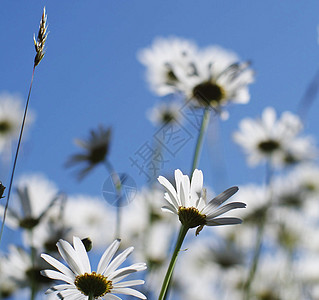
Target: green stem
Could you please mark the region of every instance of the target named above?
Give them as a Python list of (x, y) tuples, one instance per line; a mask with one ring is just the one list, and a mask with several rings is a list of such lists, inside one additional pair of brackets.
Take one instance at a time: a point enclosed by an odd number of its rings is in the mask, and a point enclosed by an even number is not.
[(115, 170), (112, 165), (107, 159), (105, 162), (106, 167), (108, 170), (112, 179), (114, 185), (116, 189), (117, 194), (119, 198), (119, 200), (116, 204), (116, 225), (115, 238), (120, 238), (121, 230), (121, 211), (122, 191), (122, 185), (121, 180), (117, 172), (115, 172)]
[(185, 237), (189, 229), (190, 228), (183, 225), (182, 224), (180, 230), (179, 234), (171, 260), (164, 279), (160, 293), (158, 300), (162, 300), (166, 298), (166, 293), (167, 295), (168, 288), (173, 272), (174, 268), (177, 258), (179, 252)]
[(19, 151), (22, 138), (22, 136), (25, 124), (30, 97), (32, 88), (35, 70), (35, 65), (33, 68), (30, 86), (25, 107), (24, 113), (19, 136), (14, 160), (13, 165), (8, 191), (3, 215), (1, 228), (0, 231), (0, 242), (1, 242), (6, 218), (9, 202), (11, 192), (16, 165)]
[(94, 297), (91, 293), (88, 297), (88, 300), (94, 300)]
[(194, 171), (197, 167), (200, 155), (203, 142), (204, 133), (205, 133), (209, 122), (210, 116), (210, 110), (209, 108), (205, 108), (204, 113), (202, 119), (201, 127), (199, 133), (197, 140), (196, 146), (193, 159), (191, 174), (189, 175), (192, 175)]
[(251, 285), (255, 276), (258, 267), (262, 246), (264, 233), (267, 219), (267, 212), (269, 208), (272, 204), (272, 193), (270, 189), (270, 186), (272, 174), (272, 170), (270, 166), (270, 162), (267, 162), (266, 169), (266, 187), (268, 187), (270, 192), (269, 193), (269, 202), (267, 208), (264, 213), (260, 221), (258, 228), (257, 237), (254, 251), (254, 255), (251, 267), (250, 268), (249, 274), (244, 286), (244, 300), (248, 300), (250, 299), (250, 295)]

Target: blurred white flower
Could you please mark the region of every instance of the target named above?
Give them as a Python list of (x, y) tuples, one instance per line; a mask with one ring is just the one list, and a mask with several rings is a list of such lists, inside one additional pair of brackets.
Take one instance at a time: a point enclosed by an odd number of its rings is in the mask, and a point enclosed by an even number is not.
[(78, 236), (82, 238), (88, 237), (92, 240), (94, 247), (101, 247), (108, 241), (113, 238), (115, 227), (115, 220), (114, 213), (107, 205), (104, 201), (96, 197), (81, 195), (73, 195), (68, 198), (63, 211), (63, 222), (66, 228), (69, 228), (67, 236), (69, 240), (74, 236)]
[(139, 54), (139, 59), (147, 68), (148, 80), (152, 88), (158, 95), (163, 96), (172, 93), (181, 93), (187, 100), (191, 100), (195, 106), (211, 107), (223, 117), (227, 118), (227, 113), (222, 109), (231, 102), (243, 104), (249, 102), (250, 98), (248, 86), (254, 79), (254, 73), (249, 67), (249, 63), (240, 61), (236, 54), (217, 46), (208, 47), (200, 50), (192, 43), (186, 40), (171, 38), (165, 39), (156, 39), (152, 47), (142, 50)]
[[(43, 174), (29, 174), (21, 177), (17, 182), (16, 192), (13, 196), (13, 201), (12, 210), (10, 206), (7, 212), (6, 223), (7, 226), (13, 229), (21, 228), (28, 229), (32, 229), (38, 225), (42, 218), (47, 214), (54, 203), (59, 197), (57, 188), (53, 182), (48, 180)], [(3, 215), (4, 206), (0, 206), (0, 214)]]
[[(0, 152), (10, 152), (11, 146), (12, 141), (17, 140), (19, 136), (24, 110), (22, 103), (23, 103), (23, 99), (16, 94), (11, 94), (3, 91), (0, 95)], [(27, 129), (32, 123), (34, 119), (35, 113), (29, 110), (27, 116), (25, 129)]]
[(78, 237), (73, 237), (73, 246), (64, 240), (60, 240), (57, 244), (59, 252), (68, 265), (68, 267), (63, 264), (54, 258), (46, 254), (40, 256), (59, 271), (47, 270), (42, 271), (42, 274), (53, 279), (64, 281), (66, 283), (56, 285), (50, 288), (47, 292), (56, 294), (59, 298), (76, 299), (122, 299), (113, 294), (123, 294), (133, 296), (142, 299), (146, 299), (145, 295), (130, 287), (134, 286), (144, 284), (144, 280), (139, 280), (121, 281), (129, 275), (136, 272), (142, 271), (146, 269), (146, 263), (139, 263), (118, 269), (119, 266), (124, 262), (134, 249), (133, 247), (129, 247), (113, 259), (114, 256), (118, 249), (120, 244), (120, 240), (116, 240), (106, 249), (99, 262), (96, 272), (91, 270), (90, 262), (85, 248), (82, 242)]
[(239, 144), (247, 155), (248, 165), (254, 166), (266, 160), (269, 160), (273, 166), (278, 167), (301, 161), (312, 159), (315, 157), (315, 148), (311, 139), (299, 137), (299, 135), (303, 127), (302, 123), (299, 117), (287, 111), (283, 113), (279, 119), (277, 119), (275, 109), (271, 107), (266, 107), (263, 112), (261, 118), (257, 119), (246, 118), (239, 123), (239, 131), (235, 132), (233, 136), (235, 142)]
[(145, 48), (138, 53), (138, 60), (147, 67), (147, 79), (153, 91), (160, 96), (178, 92), (183, 89), (182, 85), (183, 78), (194, 73), (194, 68), (193, 66), (197, 49), (196, 45), (192, 42), (185, 39), (172, 37), (168, 38), (157, 38), (155, 40), (150, 48)]
[(287, 256), (283, 252), (277, 251), (273, 251), (273, 252), (262, 256), (258, 270), (254, 279), (254, 284), (252, 284), (251, 299), (261, 300), (265, 299), (284, 300), (294, 300), (307, 299), (302, 297), (302, 292), (299, 279), (298, 279), (296, 270), (287, 260)]
[(129, 243), (135, 246), (134, 256), (139, 260), (148, 261), (149, 269), (156, 264), (162, 263), (167, 257), (168, 250), (170, 246), (170, 238), (175, 231), (176, 227), (175, 218), (168, 214), (161, 214), (160, 208), (164, 203), (163, 194), (162, 190), (156, 187), (142, 189), (142, 191), (138, 192), (133, 202), (130, 203), (128, 207), (123, 207), (122, 214), (122, 230), (123, 242), (126, 246)]
[(182, 120), (181, 107), (179, 103), (175, 102), (162, 102), (152, 108), (152, 110), (148, 111), (147, 115), (149, 120), (156, 126), (159, 126), (164, 125), (170, 123), (179, 122)]
[(8, 276), (9, 274), (6, 273), (6, 269), (4, 267), (4, 260), (6, 264), (8, 259), (5, 255), (1, 254), (0, 255), (0, 297), (1, 299), (5, 299), (9, 297), (14, 293), (16, 292), (19, 287), (13, 279)]
[(185, 93), (189, 99), (194, 99), (200, 106), (209, 106), (219, 113), (222, 113), (222, 117), (227, 117), (228, 113), (223, 111), (224, 107), (230, 103), (247, 104), (250, 99), (248, 85), (254, 81), (254, 74), (253, 70), (249, 68), (249, 62), (240, 62), (239, 58), (235, 53), (218, 46), (211, 46), (199, 51), (195, 64), (195, 71), (193, 76), (185, 77)]
[(205, 191), (203, 194), (203, 172), (197, 169), (194, 170), (191, 183), (188, 176), (183, 174), (178, 168), (175, 173), (176, 190), (173, 186), (165, 177), (159, 176), (158, 181), (165, 187), (166, 191), (164, 197), (168, 204), (161, 209), (172, 213), (178, 215), (180, 222), (185, 226), (189, 228), (198, 227), (195, 234), (198, 234), (205, 225), (212, 226), (238, 224), (242, 223), (241, 219), (229, 217), (217, 218), (219, 216), (233, 209), (240, 208), (245, 208), (246, 204), (239, 202), (232, 202), (222, 206), (221, 205), (239, 190), (236, 186), (228, 189), (214, 198), (208, 203), (206, 205), (206, 198)]
[[(187, 253), (183, 254), (183, 263), (176, 265), (176, 274), (175, 278), (177, 290), (182, 299), (204, 300), (209, 298), (213, 300), (221, 299), (225, 300), (230, 299), (240, 299), (241, 294), (235, 289), (238, 278), (242, 278), (243, 269), (240, 265), (242, 256), (238, 256), (238, 251), (232, 251), (231, 247), (220, 248), (216, 240), (217, 236), (212, 239), (211, 237), (202, 237), (189, 244)], [(194, 274), (201, 274), (201, 276), (194, 276)]]
[(29, 287), (34, 286), (39, 290), (47, 286), (50, 281), (49, 279), (42, 276), (39, 272), (45, 267), (47, 267), (47, 265), (40, 257), (37, 253), (33, 253), (33, 258), (31, 257), (31, 253), (26, 252), (24, 249), (13, 245), (9, 245), (9, 252), (5, 256), (1, 257), (1, 268), (2, 272), (1, 276), (3, 276), (13, 281), (17, 289), (21, 289), (25, 287)]

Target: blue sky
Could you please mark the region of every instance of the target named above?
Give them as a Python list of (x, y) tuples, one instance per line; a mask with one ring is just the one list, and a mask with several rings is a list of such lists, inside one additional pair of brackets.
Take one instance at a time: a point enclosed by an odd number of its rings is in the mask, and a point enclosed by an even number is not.
[[(252, 169), (246, 167), (245, 158), (237, 146), (229, 139), (241, 119), (248, 116), (255, 117), (267, 106), (274, 106), (280, 114), (284, 110), (297, 111), (298, 104), (318, 68), (319, 48), (317, 41), (317, 26), (319, 22), (319, 2), (315, 0), (299, 1), (246, 1), (194, 1), (190, 0), (176, 1), (78, 1), (34, 1), (2, 0), (0, 4), (0, 32), (2, 43), (0, 61), (0, 90), (19, 94), (26, 99), (34, 59), (33, 33), (37, 32), (43, 6), (47, 9), (49, 29), (46, 56), (37, 68), (31, 98), (30, 108), (36, 112), (37, 117), (28, 137), (23, 144), (23, 150), (19, 158), (16, 175), (32, 172), (41, 172), (56, 183), (60, 189), (68, 193), (83, 193), (101, 196), (101, 186), (108, 175), (101, 166), (80, 183), (76, 181), (71, 170), (64, 169), (63, 165), (69, 156), (79, 151), (73, 142), (73, 138), (87, 138), (90, 129), (102, 124), (113, 127), (113, 136), (110, 153), (110, 160), (118, 172), (125, 172), (132, 176), (140, 188), (145, 182), (145, 177), (131, 166), (130, 158), (146, 142), (152, 140), (155, 129), (145, 117), (147, 110), (161, 100), (149, 90), (145, 78), (145, 70), (136, 57), (138, 50), (150, 45), (155, 37), (177, 36), (193, 40), (201, 47), (217, 44), (236, 53), (244, 60), (251, 60), (256, 73), (256, 82), (250, 86), (251, 98), (250, 104), (231, 107), (229, 120), (218, 123), (220, 140), (211, 150), (208, 145), (214, 144), (214, 129), (217, 123), (211, 123), (199, 168), (204, 171), (205, 183), (220, 192), (224, 188), (253, 181), (262, 183), (264, 174), (263, 167)], [(173, 173), (174, 168), (180, 168), (185, 172), (189, 171), (195, 142), (194, 138), (175, 156), (163, 170), (162, 174)], [(305, 124), (305, 133), (318, 136), (319, 131), (317, 120), (319, 106), (316, 101), (312, 106)], [(3, 176), (9, 176), (8, 168), (2, 170)]]

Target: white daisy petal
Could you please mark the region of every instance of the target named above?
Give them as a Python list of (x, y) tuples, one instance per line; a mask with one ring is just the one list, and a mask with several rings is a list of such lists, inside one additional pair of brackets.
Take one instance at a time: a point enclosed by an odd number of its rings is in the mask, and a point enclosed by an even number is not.
[(142, 271), (146, 269), (147, 268), (145, 263), (136, 263), (138, 264), (134, 264), (128, 267), (125, 267), (117, 270), (111, 274), (108, 278), (113, 280), (111, 281), (115, 283), (125, 278), (130, 274), (140, 271)]
[(58, 250), (60, 254), (70, 267), (72, 271), (76, 274), (82, 274), (83, 268), (82, 264), (80, 265), (79, 266), (77, 254), (76, 253), (72, 246), (67, 242), (63, 240), (59, 240), (59, 241), (57, 244)]
[(58, 270), (67, 276), (71, 278), (74, 278), (75, 276), (75, 274), (68, 268), (60, 262), (54, 258), (46, 254), (41, 254), (41, 257), (45, 260), (51, 265)]
[(226, 217), (224, 218), (215, 218), (211, 220), (207, 221), (207, 225), (210, 226), (227, 225), (241, 224), (242, 222), (242, 220), (238, 218)]
[(190, 190), (192, 202), (193, 203), (198, 200), (201, 196), (203, 187), (203, 174), (201, 170), (195, 169), (192, 176), (191, 185), (191, 192)]
[(129, 247), (121, 253), (114, 259), (113, 260), (108, 266), (104, 272), (104, 273), (107, 277), (110, 273), (114, 272), (115, 269), (117, 269), (117, 267), (121, 265), (132, 252), (134, 249), (134, 247)]
[(122, 299), (115, 295), (111, 294), (107, 293), (109, 294), (105, 294), (107, 295), (103, 296), (103, 299), (108, 300), (122, 300)]
[(103, 274), (109, 263), (115, 254), (118, 249), (120, 244), (120, 240), (118, 239), (117, 239), (109, 246), (103, 254), (100, 260), (97, 268), (97, 272)]
[(172, 202), (178, 209), (179, 205), (179, 204), (176, 199), (177, 199), (177, 195), (175, 190), (171, 183), (164, 177), (159, 175), (158, 180), (166, 189), (168, 194), (169, 195)]
[(76, 291), (76, 287), (69, 284), (59, 284), (61, 285), (57, 285), (53, 286), (46, 291), (46, 294), (50, 294), (55, 292), (60, 291), (67, 289), (75, 289)]
[(238, 187), (232, 187), (228, 189), (221, 193), (213, 199), (207, 204), (207, 209), (211, 209), (219, 206), (227, 200), (238, 191)]
[(121, 282), (113, 285), (115, 286), (113, 287), (118, 288), (132, 286), (144, 284), (146, 282), (143, 280), (132, 280), (130, 281)]
[(57, 271), (51, 270), (43, 270), (42, 269), (41, 274), (52, 279), (59, 280), (61, 280), (69, 283), (72, 284), (74, 283), (74, 279), (67, 276)]
[(77, 253), (79, 257), (79, 261), (81, 261), (83, 266), (83, 273), (91, 273), (91, 268), (89, 259), (85, 248), (82, 242), (79, 237), (75, 237), (74, 236), (73, 241), (74, 248)]
[(130, 288), (116, 288), (112, 290), (112, 292), (122, 294), (131, 295), (137, 297), (141, 299), (147, 299), (145, 295), (143, 294), (142, 293)]
[(207, 215), (207, 219), (213, 218), (217, 216), (221, 215), (233, 209), (240, 208), (245, 208), (246, 206), (247, 205), (241, 202), (233, 202), (231, 203), (230, 203), (218, 208), (215, 211), (211, 206), (210, 209), (206, 208), (204, 213), (204, 210), (202, 213)]
[(168, 203), (169, 205), (164, 206), (161, 208), (163, 211), (167, 211), (170, 212), (174, 214), (178, 214), (178, 210), (172, 205), (169, 203)]

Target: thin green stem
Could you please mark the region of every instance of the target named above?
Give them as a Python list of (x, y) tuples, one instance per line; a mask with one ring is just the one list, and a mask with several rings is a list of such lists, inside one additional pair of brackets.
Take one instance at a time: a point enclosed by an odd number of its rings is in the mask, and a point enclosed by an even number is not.
[(191, 174), (189, 175), (192, 175), (194, 171), (197, 167), (200, 156), (201, 151), (203, 142), (203, 138), (207, 128), (209, 122), (210, 116), (210, 110), (209, 108), (205, 108), (204, 113), (202, 119), (201, 126), (197, 140), (196, 146), (193, 158)]
[(91, 293), (88, 297), (88, 300), (94, 300), (94, 297)]
[[(37, 292), (37, 282), (35, 277), (35, 273), (33, 272), (32, 271), (31, 286), (31, 295), (30, 299), (32, 300), (36, 300), (35, 299)], [(31, 253), (32, 269), (34, 270), (36, 269), (36, 265), (35, 261), (36, 257), (36, 250), (32, 245), (31, 247)], [(30, 240), (32, 240), (32, 231), (30, 231)]]
[(121, 230), (121, 216), (122, 196), (122, 185), (121, 180), (117, 172), (115, 172), (115, 170), (112, 165), (108, 160), (105, 160), (105, 165), (109, 172), (116, 190), (118, 196), (118, 200), (116, 203), (116, 223), (115, 238), (120, 238)]
[(171, 260), (166, 273), (162, 286), (158, 300), (162, 300), (166, 298), (166, 296), (170, 282), (173, 272), (176, 261), (181, 247), (185, 237), (189, 229), (189, 228), (183, 225), (181, 225), (180, 231)]
[(244, 295), (243, 299), (245, 300), (249, 300), (250, 299), (250, 295), (251, 285), (255, 276), (258, 266), (260, 258), (263, 240), (264, 233), (267, 219), (267, 211), (272, 204), (272, 195), (270, 186), (272, 175), (272, 170), (269, 162), (267, 162), (266, 169), (266, 188), (268, 188), (269, 194), (269, 200), (267, 209), (264, 213), (261, 219), (258, 227), (257, 236), (254, 252), (253, 260), (251, 265), (247, 279), (244, 286)]
[(2, 223), (0, 233), (0, 244), (1, 242), (4, 228), (9, 202), (11, 192), (16, 165), (19, 151), (23, 133), (24, 128), (26, 119), (29, 102), (33, 83), (35, 69), (35, 65), (33, 68), (30, 86), (25, 107), (23, 118), (22, 122), (19, 136), (14, 160), (13, 165), (11, 176), (9, 184), (8, 191), (6, 199), (6, 202), (3, 214)]

